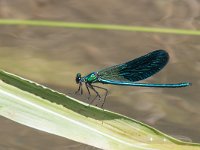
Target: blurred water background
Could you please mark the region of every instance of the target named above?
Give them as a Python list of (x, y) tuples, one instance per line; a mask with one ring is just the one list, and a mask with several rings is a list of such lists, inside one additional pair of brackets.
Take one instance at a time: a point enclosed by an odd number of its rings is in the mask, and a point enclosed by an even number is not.
[[(195, 36), (155, 33), (136, 32), (81, 29), (53, 28), (47, 27), (33, 27), (22, 25), (24, 26), (0, 26), (0, 68), (7, 71), (37, 82), (64, 93), (72, 93), (78, 88), (74, 80), (77, 72), (85, 74), (116, 64), (124, 62), (140, 56), (156, 49), (163, 49), (167, 50), (170, 56), (170, 60), (166, 68), (154, 76), (146, 80), (146, 82), (153, 83), (172, 83), (176, 82), (189, 81), (193, 83), (191, 87), (176, 89), (143, 88), (135, 87), (127, 87), (104, 85), (109, 91), (109, 95), (104, 106), (106, 109), (120, 113), (148, 124), (174, 137), (187, 141), (200, 142), (200, 100), (199, 96), (200, 82), (200, 36)], [(24, 0), (0, 0), (0, 19), (24, 19), (51, 20), (73, 22), (114, 24), (153, 27), (159, 27), (185, 29), (200, 29), (200, 1), (196, 0), (156, 0), (152, 1), (146, 0), (103, 0), (99, 1), (87, 0), (34, 0), (30, 1)], [(0, 116), (0, 149), (13, 150), (32, 150), (39, 149), (58, 150), (97, 149), (92, 147), (72, 141), (20, 125)], [(80, 96), (71, 94), (69, 95), (75, 97), (86, 102), (86, 95)]]

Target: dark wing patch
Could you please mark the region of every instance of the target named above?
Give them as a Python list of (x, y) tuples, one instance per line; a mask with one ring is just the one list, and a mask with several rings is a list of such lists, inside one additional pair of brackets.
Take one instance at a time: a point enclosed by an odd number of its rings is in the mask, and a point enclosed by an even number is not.
[(133, 82), (145, 79), (151, 76), (161, 70), (167, 63), (169, 59), (169, 56), (167, 52), (163, 50), (156, 50), (152, 52), (140, 57), (128, 62), (114, 66), (98, 71), (98, 74), (100, 79), (118, 81), (131, 81)]

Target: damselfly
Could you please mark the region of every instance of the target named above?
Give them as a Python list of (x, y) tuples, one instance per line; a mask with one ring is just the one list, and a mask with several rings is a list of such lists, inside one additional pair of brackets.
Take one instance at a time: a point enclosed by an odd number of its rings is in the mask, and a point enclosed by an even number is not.
[(83, 77), (82, 78), (80, 73), (77, 73), (76, 78), (76, 83), (80, 85), (76, 93), (81, 92), (79, 93), (83, 94), (82, 85), (84, 82), (87, 89), (89, 95), (88, 99), (89, 99), (91, 95), (90, 93), (90, 89), (94, 91), (96, 94), (95, 98), (90, 102), (92, 103), (97, 97), (101, 98), (100, 94), (98, 92), (95, 88), (97, 88), (105, 90), (105, 94), (101, 108), (104, 105), (108, 91), (107, 89), (99, 86), (93, 85), (93, 83), (98, 83), (109, 84), (127, 86), (134, 86), (147, 87), (168, 88), (178, 88), (188, 86), (192, 84), (188, 82), (177, 83), (173, 84), (166, 84), (144, 83), (140, 83), (136, 82), (147, 78), (153, 75), (161, 70), (167, 63), (169, 59), (169, 56), (167, 52), (163, 50), (156, 50), (152, 52), (128, 62), (113, 66), (106, 68), (96, 72), (93, 72)]

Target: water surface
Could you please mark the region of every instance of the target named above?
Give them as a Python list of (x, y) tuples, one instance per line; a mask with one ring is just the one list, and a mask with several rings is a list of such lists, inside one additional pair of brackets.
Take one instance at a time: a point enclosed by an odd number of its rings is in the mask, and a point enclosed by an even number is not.
[[(159, 73), (145, 81), (149, 83), (170, 83), (188, 81), (194, 83), (191, 87), (176, 89), (142, 88), (136, 87), (125, 87), (106, 85), (102, 85), (109, 89), (109, 95), (105, 104), (105, 108), (131, 117), (146, 123), (174, 137), (188, 141), (200, 142), (200, 114), (199, 110), (200, 106), (199, 92), (200, 86), (200, 80), (199, 76), (200, 70), (200, 37), (169, 34), (115, 31), (72, 29), (19, 26), (0, 26), (0, 68), (40, 83), (54, 89), (65, 93), (69, 93), (74, 91), (78, 88), (74, 81), (77, 71), (86, 74), (116, 64), (125, 62), (145, 54), (156, 49), (163, 49), (167, 50), (170, 56), (170, 60), (167, 66)], [(163, 27), (185, 29), (200, 29), (200, 22), (199, 9), (200, 3), (196, 0), (184, 1), (178, 0), (156, 0), (152, 1), (144, 0), (133, 0), (119, 1), (121, 0), (99, 1), (85, 0), (84, 2), (79, 0), (68, 1), (62, 0), (58, 1), (50, 0), (36, 0), (32, 1), (20, 0), (10, 1), (0, 0), (0, 18), (30, 19), (38, 19), (68, 21), (76, 22), (97, 23), (115, 24), (157, 27)], [(91, 147), (62, 138), (32, 129), (18, 124), (4, 118), (0, 116), (1, 149), (53, 149), (59, 150), (74, 149), (96, 149)], [(70, 95), (86, 101), (86, 95), (82, 96)]]

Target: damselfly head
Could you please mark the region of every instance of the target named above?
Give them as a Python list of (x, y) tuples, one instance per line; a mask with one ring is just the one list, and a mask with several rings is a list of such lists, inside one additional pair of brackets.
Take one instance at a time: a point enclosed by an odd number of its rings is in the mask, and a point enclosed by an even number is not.
[(77, 73), (76, 78), (76, 83), (79, 84), (81, 80), (81, 74), (79, 73)]

